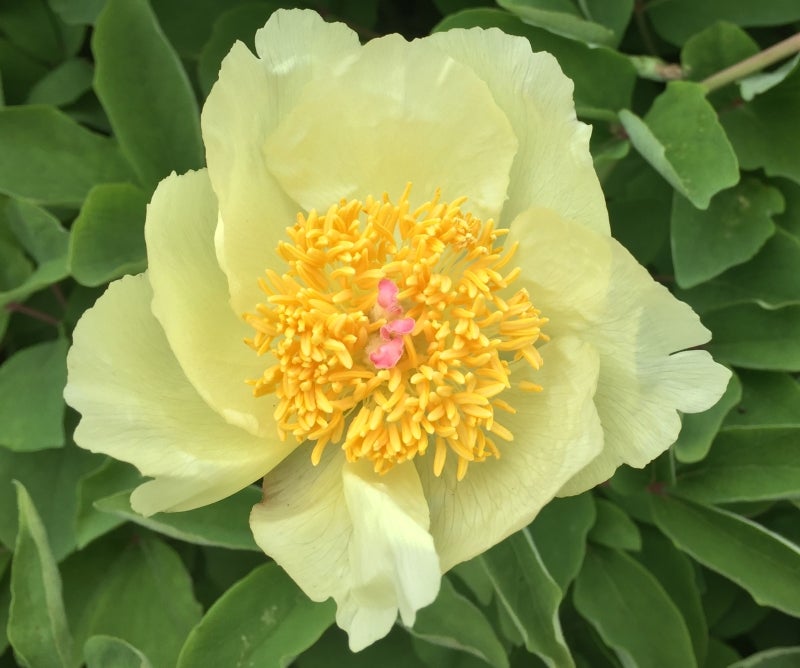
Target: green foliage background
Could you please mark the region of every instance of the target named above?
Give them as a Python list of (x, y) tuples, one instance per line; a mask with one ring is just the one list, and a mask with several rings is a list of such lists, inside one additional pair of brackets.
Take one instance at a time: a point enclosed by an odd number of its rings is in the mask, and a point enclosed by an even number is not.
[(760, 62), (732, 82), (713, 75), (797, 33), (800, 28), (798, 0), (403, 0), (308, 0), (325, 18), (347, 21), (364, 39), (399, 30), (409, 38), (455, 27), (494, 26), (529, 39), (534, 50), (552, 51), (574, 83), (578, 116), (594, 126), (593, 152), (608, 202), (614, 234), (662, 281), (696, 309), (715, 336), (708, 349), (736, 372), (721, 403), (704, 414), (687, 416), (677, 445), (644, 470), (624, 469), (593, 492), (551, 503), (528, 528), (446, 576), (438, 601), (420, 613), (413, 631), (398, 626), (387, 639), (354, 656), (333, 622), (334, 606), (309, 602), (286, 575), (257, 550), (247, 526), (248, 509), (260, 496), (255, 487), (206, 509), (145, 519), (132, 512), (126, 498), (140, 478), (130, 467), (75, 448), (70, 436), (78, 417), (62, 403), (66, 352), (73, 324), (113, 278), (145, 269), (144, 209), (157, 182), (168, 173), (203, 166), (198, 110), (235, 38), (252, 45), (253, 33), (283, 1), (222, 0), (4, 0), (0, 5), (0, 595), (0, 666), (61, 667), (409, 666), (760, 667), (800, 666), (800, 243), (800, 65), (792, 47), (773, 63)]

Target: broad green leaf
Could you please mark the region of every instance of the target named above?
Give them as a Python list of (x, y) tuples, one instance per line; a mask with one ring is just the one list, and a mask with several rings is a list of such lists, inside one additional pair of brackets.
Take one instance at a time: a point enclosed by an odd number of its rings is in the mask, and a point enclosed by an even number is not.
[(577, 609), (597, 630), (605, 642), (614, 649), (623, 664), (641, 668), (671, 666), (691, 667), (697, 665), (686, 623), (678, 609), (653, 575), (636, 561), (622, 552), (600, 547), (591, 547), (587, 552), (583, 567), (576, 580), (574, 592), (574, 602)]
[(690, 559), (676, 548), (662, 533), (651, 527), (645, 526), (641, 528), (643, 541), (641, 551), (634, 555), (658, 581), (683, 616), (692, 641), (693, 648), (698, 665), (703, 665), (707, 650), (708, 640), (708, 632), (706, 620), (697, 584), (694, 566)]
[(742, 395), (742, 389), (740, 381), (734, 373), (730, 379), (725, 392), (718, 402), (711, 408), (701, 413), (683, 415), (681, 431), (678, 438), (673, 447), (673, 451), (678, 461), (688, 463), (700, 461), (705, 457), (726, 416), (732, 408), (738, 404)]
[(333, 622), (335, 607), (332, 601), (314, 604), (276, 563), (268, 563), (255, 570), (234, 586), (215, 603), (189, 635), (178, 659), (177, 668), (193, 668), (200, 665), (223, 666), (227, 668), (265, 668), (286, 666), (299, 654), (312, 645)]
[(638, 527), (620, 507), (610, 501), (598, 498), (596, 502), (597, 518), (589, 533), (588, 538), (593, 543), (617, 549), (637, 551), (641, 549), (641, 537)]
[(560, 614), (566, 639), (578, 668), (623, 668), (621, 664), (613, 650), (606, 645), (594, 627), (576, 611), (572, 602), (572, 596), (564, 600)]
[(121, 530), (95, 542), (85, 549), (72, 555), (62, 565), (65, 604), (77, 647), (82, 647), (91, 636), (106, 635), (126, 641), (146, 655), (155, 668), (174, 668), (180, 649), (189, 633), (201, 618), (201, 609), (194, 596), (191, 579), (186, 567), (174, 549), (148, 533), (133, 534)]
[(800, 616), (800, 578), (796, 577), (800, 569), (800, 549), (778, 535), (747, 519), (717, 508), (702, 506), (675, 498), (652, 495), (651, 500), (656, 524), (679, 548), (704, 565), (732, 580), (748, 591), (758, 604), (774, 607), (793, 616)]
[(671, 242), (676, 281), (681, 288), (690, 288), (717, 276), (729, 268), (750, 260), (776, 231), (772, 216), (784, 211), (784, 200), (779, 191), (754, 179), (745, 179), (736, 186), (715, 196), (706, 210), (698, 210), (683, 198), (676, 194), (673, 201), (671, 221)]
[(230, 50), (236, 40), (241, 40), (254, 51), (254, 39), (256, 31), (264, 25), (273, 11), (280, 7), (288, 7), (290, 3), (273, 0), (269, 2), (256, 2), (235, 7), (227, 11), (218, 18), (214, 24), (211, 36), (202, 49), (198, 63), (198, 77), (203, 90), (207, 95), (218, 76), (221, 62)]
[(50, 7), (61, 19), (65, 24), (93, 24), (105, 4), (106, 0), (47, 0)]
[(706, 209), (715, 194), (738, 183), (739, 175), (736, 157), (711, 105), (705, 98), (704, 88), (697, 83), (676, 81), (668, 84), (666, 91), (659, 95), (643, 119), (624, 109), (619, 112), (619, 118), (635, 148), (673, 187), (697, 208)]
[(497, 0), (498, 5), (521, 18), (525, 23), (542, 28), (559, 35), (594, 45), (614, 45), (617, 40), (613, 30), (599, 23), (587, 20), (581, 16), (576, 7), (568, 0)]
[(456, 565), (449, 573), (459, 578), (468, 588), (481, 605), (485, 607), (489, 606), (492, 600), (494, 593), (494, 586), (478, 557)]
[(66, 277), (68, 273), (66, 259), (67, 254), (68, 234), (56, 218), (43, 209), (25, 201), (8, 199), (4, 210), (0, 211), (0, 227), (5, 223), (16, 238), (17, 242), (36, 263), (36, 268), (29, 272), (15, 272), (20, 280), (10, 281), (7, 275), (4, 281), (10, 283), (8, 288), (0, 292), (0, 306), (15, 301), (24, 301), (32, 294)]
[(435, 602), (419, 611), (413, 627), (410, 632), (414, 636), (435, 645), (453, 649), (478, 657), (490, 665), (500, 668), (509, 666), (505, 650), (488, 620), (480, 610), (468, 599), (457, 592), (448, 578), (444, 577), (441, 582), (440, 592)]
[(15, 509), (14, 492), (11, 481), (16, 480), (24, 484), (33, 499), (46, 530), (52, 551), (57, 561), (61, 561), (65, 556), (74, 550), (76, 545), (74, 523), (76, 507), (76, 489), (78, 481), (88, 471), (97, 466), (98, 456), (68, 444), (65, 448), (29, 453), (16, 453), (0, 447), (0, 542), (9, 547), (13, 547), (17, 533), (17, 518)]
[(45, 65), (5, 38), (0, 34), (0, 82), (2, 86), (3, 100), (5, 104), (22, 104), (27, 98), (29, 92), (35, 83), (47, 74), (48, 70)]
[(3, 147), (3, 159), (0, 163), (0, 192), (38, 203), (78, 207), (90, 189), (98, 183), (130, 181), (131, 173), (115, 142), (108, 138), (89, 131), (52, 107), (35, 105), (0, 109), (0, 143)]
[(772, 184), (780, 189), (784, 197), (786, 205), (784, 213), (776, 217), (775, 221), (781, 228), (796, 237), (800, 237), (800, 184), (788, 179), (777, 178), (772, 180)]
[(577, 0), (577, 4), (583, 12), (587, 19), (604, 25), (612, 29), (617, 37), (617, 41), (621, 40), (626, 28), (632, 17), (634, 6), (634, 0), (620, 0), (610, 3), (605, 0)]
[(141, 516), (131, 509), (129, 499), (130, 493), (126, 491), (97, 501), (95, 505), (98, 509), (135, 522), (165, 535), (195, 544), (223, 547), (231, 549), (260, 551), (253, 539), (248, 520), (252, 507), (261, 501), (261, 489), (250, 486), (235, 494), (211, 505), (188, 511), (177, 513), (158, 513), (149, 517)]
[(763, 308), (771, 309), (800, 304), (800, 273), (796, 269), (800, 264), (800, 238), (778, 228), (751, 260), (732, 268), (709, 281), (687, 291), (678, 291), (679, 298), (688, 302), (699, 313), (738, 304), (753, 303)]
[(54, 17), (46, 0), (4, 0), (0, 6), (0, 32), (5, 33), (9, 40), (38, 60), (52, 65), (61, 61), (77, 52), (83, 40), (84, 32), (83, 27), (65, 25)]
[(767, 650), (751, 655), (746, 658), (731, 664), (728, 668), (796, 668), (800, 663), (800, 646), (794, 647), (779, 647)]
[(146, 269), (146, 251), (144, 239), (144, 224), (148, 196), (143, 190), (128, 184), (105, 184), (92, 188), (71, 229), (69, 251), (69, 264), (71, 273), (79, 283), (89, 286), (99, 286), (125, 274), (136, 274)]
[(144, 654), (124, 640), (110, 636), (96, 635), (87, 640), (84, 647), (84, 656), (87, 668), (151, 668), (152, 665)]
[(62, 583), (44, 526), (28, 493), (22, 484), (16, 483), (17, 501), (19, 512), (19, 525), (11, 573), (11, 589), (12, 595), (8, 626), (8, 637), (16, 655), (20, 658), (23, 665), (32, 668), (66, 668), (73, 665), (73, 643), (68, 626), (62, 596)]
[(688, 39), (681, 50), (681, 64), (685, 74), (690, 80), (700, 81), (728, 67), (756, 54), (759, 50), (757, 42), (738, 26), (727, 21), (718, 21)]
[(11, 597), (10, 586), (10, 578), (5, 577), (5, 574), (11, 561), (11, 552), (0, 545), (0, 657), (4, 654), (9, 645), (7, 630)]
[(698, 3), (693, 0), (664, 0), (660, 2), (654, 2), (646, 4), (647, 14), (659, 35), (673, 44), (681, 45), (692, 35), (719, 20), (725, 20), (746, 27), (779, 25), (800, 19), (800, 7), (795, 0), (770, 0), (766, 2), (731, 2), (731, 0), (704, 0)]
[(201, 167), (204, 162), (197, 103), (185, 72), (177, 56), (163, 34), (146, 0), (108, 0), (98, 19), (92, 39), (92, 49), (95, 59), (95, 90), (109, 118), (116, 137), (143, 185), (152, 188), (173, 170), (179, 173)]
[(703, 322), (714, 334), (708, 348), (717, 361), (752, 369), (800, 371), (800, 306), (789, 306), (775, 310), (764, 310), (755, 305), (745, 304), (740, 306), (728, 307), (704, 314)]
[(523, 529), (488, 551), (479, 559), (493, 583), (498, 601), (509, 617), (529, 652), (536, 655), (548, 666), (559, 668), (573, 666), (574, 662), (564, 641), (557, 610), (562, 598), (561, 590), (547, 571), (528, 530)]
[(769, 176), (784, 176), (800, 184), (800, 135), (796, 130), (796, 122), (800, 109), (800, 65), (796, 65), (791, 73), (778, 85), (759, 95), (746, 104), (735, 107), (721, 114), (720, 119), (735, 150), (741, 167), (750, 170), (762, 168)]
[(738, 372), (742, 385), (742, 398), (736, 410), (729, 412), (725, 420), (724, 429), (756, 428), (768, 426), (779, 427), (800, 427), (800, 384), (789, 374), (742, 370)]
[(752, 598), (746, 591), (737, 588), (737, 594), (730, 608), (710, 627), (710, 634), (718, 638), (734, 640), (738, 637), (749, 632), (765, 618), (771, 609), (766, 607), (760, 606), (754, 602)]
[(635, 71), (628, 59), (613, 50), (601, 47), (591, 48), (582, 43), (554, 34), (546, 30), (529, 25), (510, 13), (496, 9), (472, 9), (447, 17), (433, 29), (438, 32), (452, 29), (479, 27), (485, 28), (496, 27), (507, 33), (528, 38), (534, 51), (546, 51), (555, 55), (563, 72), (575, 82), (575, 102), (579, 114), (591, 117), (606, 116), (613, 119), (611, 112), (630, 106), (635, 80)]
[(755, 97), (773, 88), (778, 85), (797, 67), (800, 62), (800, 53), (793, 58), (774, 70), (754, 74), (740, 81), (739, 86), (742, 98), (746, 101), (750, 101)]
[(79, 97), (92, 88), (93, 68), (89, 62), (81, 58), (73, 58), (62, 63), (37, 82), (30, 92), (27, 100), (28, 104), (45, 104), (57, 106), (64, 106), (76, 101)]
[(701, 462), (680, 471), (674, 491), (678, 495), (700, 502), (713, 504), (800, 497), (800, 428), (767, 428), (763, 429), (742, 429), (723, 432), (716, 439), (707, 457)]
[(706, 662), (703, 668), (729, 668), (734, 662), (740, 658), (740, 654), (735, 651), (732, 647), (713, 637), (710, 637), (708, 647)]
[(430, 664), (422, 660), (415, 651), (417, 643), (397, 624), (387, 637), (357, 653), (352, 653), (349, 649), (345, 632), (332, 625), (315, 644), (297, 658), (296, 663), (297, 668), (329, 668), (333, 666), (351, 668), (423, 668), (430, 668)]
[(101, 511), (94, 507), (95, 502), (123, 491), (130, 492), (145, 480), (132, 465), (116, 460), (107, 458), (94, 469), (86, 473), (79, 481), (77, 485), (76, 534), (77, 547), (82, 548), (98, 537), (112, 530), (126, 521), (126, 517)]
[(585, 553), (587, 536), (596, 519), (596, 511), (592, 493), (585, 493), (580, 495), (553, 499), (542, 509), (528, 529), (546, 570), (564, 593), (580, 569)]
[(64, 424), (65, 407), (62, 395), (67, 376), (66, 363), (67, 343), (63, 338), (56, 341), (34, 345), (23, 349), (12, 356), (0, 366), (0, 446), (22, 452), (62, 447), (65, 441)]

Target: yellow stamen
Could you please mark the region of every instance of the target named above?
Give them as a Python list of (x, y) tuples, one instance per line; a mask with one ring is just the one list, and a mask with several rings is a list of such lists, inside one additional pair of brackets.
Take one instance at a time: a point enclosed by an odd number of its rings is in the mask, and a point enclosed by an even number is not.
[[(455, 477), (462, 480), (470, 465), (500, 454), (492, 437), (512, 442), (513, 433), (494, 419), (496, 411), (513, 415), (517, 410), (501, 397), (511, 386), (531, 393), (543, 389), (529, 380), (511, 379), (521, 369), (538, 369), (543, 362), (535, 344), (549, 339), (540, 330), (546, 323), (524, 289), (514, 291), (510, 286), (520, 275), (519, 267), (506, 268), (516, 249), (497, 244), (507, 232), (462, 210), (466, 198), (441, 203), (438, 190), (430, 202), (412, 210), (409, 204), (410, 184), (396, 205), (387, 198), (343, 201), (322, 213), (299, 214), (276, 251), (287, 266), (283, 275), (269, 269), (258, 282), (266, 298), (244, 317), (255, 332), (246, 342), (259, 354), (273, 359), (260, 378), (250, 381), (255, 396), (276, 395), (274, 414), (279, 436), (313, 441), (310, 458), (317, 465), (329, 443), (340, 445), (349, 461), (368, 458), (379, 474), (425, 453), (431, 443), (433, 473), (439, 477), (446, 467), (448, 453), (456, 457)], [(378, 286), (382, 280), (394, 283), (391, 295), (378, 304)], [(386, 350), (390, 340), (393, 355), (373, 355), (380, 365), (369, 358), (376, 349)]]

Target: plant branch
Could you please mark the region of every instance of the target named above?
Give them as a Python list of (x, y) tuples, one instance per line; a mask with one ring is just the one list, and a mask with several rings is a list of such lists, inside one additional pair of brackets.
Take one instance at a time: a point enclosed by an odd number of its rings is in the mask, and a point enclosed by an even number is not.
[(706, 87), (707, 92), (711, 92), (759, 71), (779, 61), (800, 51), (800, 32), (746, 59), (712, 75), (701, 82)]
[(20, 303), (16, 302), (12, 302), (4, 306), (6, 310), (12, 313), (18, 313), (23, 314), (50, 325), (58, 327), (61, 325), (59, 320), (48, 314)]

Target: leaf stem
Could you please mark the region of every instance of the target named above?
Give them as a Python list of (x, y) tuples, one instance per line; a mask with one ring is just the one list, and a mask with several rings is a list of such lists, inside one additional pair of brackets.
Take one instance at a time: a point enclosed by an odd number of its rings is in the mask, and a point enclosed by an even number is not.
[(707, 92), (711, 92), (761, 70), (779, 61), (800, 51), (800, 32), (746, 59), (712, 75), (701, 82), (706, 87)]
[(23, 314), (45, 323), (56, 327), (60, 327), (61, 323), (58, 319), (46, 313), (17, 302), (13, 302), (6, 304), (5, 309), (10, 312)]

